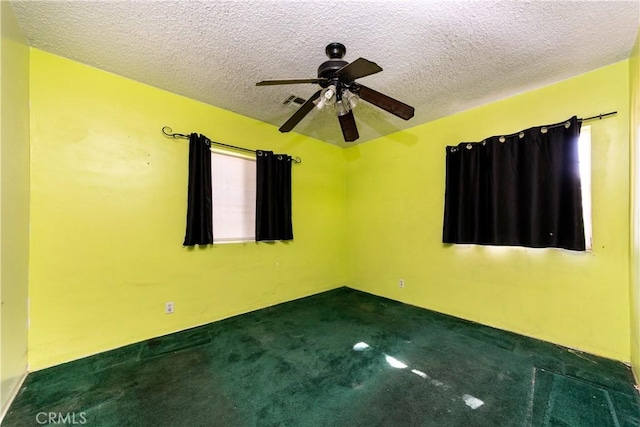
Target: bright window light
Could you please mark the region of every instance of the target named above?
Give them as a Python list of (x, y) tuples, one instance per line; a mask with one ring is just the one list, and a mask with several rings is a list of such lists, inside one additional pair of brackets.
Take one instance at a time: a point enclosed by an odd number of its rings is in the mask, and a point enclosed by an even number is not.
[(213, 213), (213, 231), (214, 243), (226, 243), (255, 241), (256, 182), (256, 167), (255, 160), (226, 153), (212, 151), (211, 156), (212, 163)]
[(584, 126), (581, 130), (579, 141), (579, 167), (581, 180), (582, 198), (586, 250), (592, 250), (592, 216), (591, 185), (591, 126)]

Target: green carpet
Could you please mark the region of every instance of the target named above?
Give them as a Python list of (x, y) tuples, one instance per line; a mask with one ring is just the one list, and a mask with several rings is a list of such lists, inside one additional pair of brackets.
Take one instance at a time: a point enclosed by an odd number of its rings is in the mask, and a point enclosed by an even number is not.
[(631, 371), (624, 364), (348, 289), (343, 288), (125, 347), (30, 374), (1, 426), (74, 425), (101, 426), (316, 426), (558, 426), (595, 427), (640, 425), (640, 400), (633, 386)]

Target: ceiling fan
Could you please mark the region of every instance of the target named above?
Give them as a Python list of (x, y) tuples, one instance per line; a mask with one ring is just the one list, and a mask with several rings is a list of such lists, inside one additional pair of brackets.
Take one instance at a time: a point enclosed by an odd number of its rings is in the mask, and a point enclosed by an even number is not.
[(282, 132), (290, 132), (315, 106), (320, 109), (327, 105), (334, 105), (337, 113), (345, 142), (356, 141), (359, 136), (352, 109), (356, 106), (358, 99), (362, 99), (378, 107), (403, 119), (407, 120), (414, 116), (414, 108), (410, 106), (356, 82), (354, 80), (383, 71), (376, 63), (363, 58), (359, 58), (350, 63), (342, 59), (347, 51), (342, 43), (332, 43), (327, 45), (325, 51), (329, 59), (321, 64), (317, 73), (318, 78), (304, 79), (276, 80), (265, 80), (258, 82), (256, 86), (282, 85), (311, 83), (320, 85), (321, 89), (316, 92), (278, 129)]

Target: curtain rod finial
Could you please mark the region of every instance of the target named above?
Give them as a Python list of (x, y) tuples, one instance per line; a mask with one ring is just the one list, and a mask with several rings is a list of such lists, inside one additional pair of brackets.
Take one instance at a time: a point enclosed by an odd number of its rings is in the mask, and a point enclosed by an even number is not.
[(173, 133), (173, 132), (172, 128), (168, 126), (164, 126), (162, 129), (162, 132), (165, 136), (170, 137), (175, 139), (182, 138), (189, 139), (189, 135), (182, 134), (178, 133)]

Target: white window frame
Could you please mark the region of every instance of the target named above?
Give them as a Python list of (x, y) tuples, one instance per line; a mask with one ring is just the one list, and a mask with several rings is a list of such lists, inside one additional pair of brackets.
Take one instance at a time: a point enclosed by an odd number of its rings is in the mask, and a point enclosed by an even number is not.
[(223, 244), (255, 242), (256, 179), (256, 159), (252, 156), (211, 148), (212, 204), (213, 244)]
[(584, 228), (586, 250), (591, 252), (593, 244), (592, 215), (591, 179), (592, 175), (591, 136), (591, 126), (583, 126), (581, 129), (578, 146), (579, 167), (581, 183), (582, 201)]

